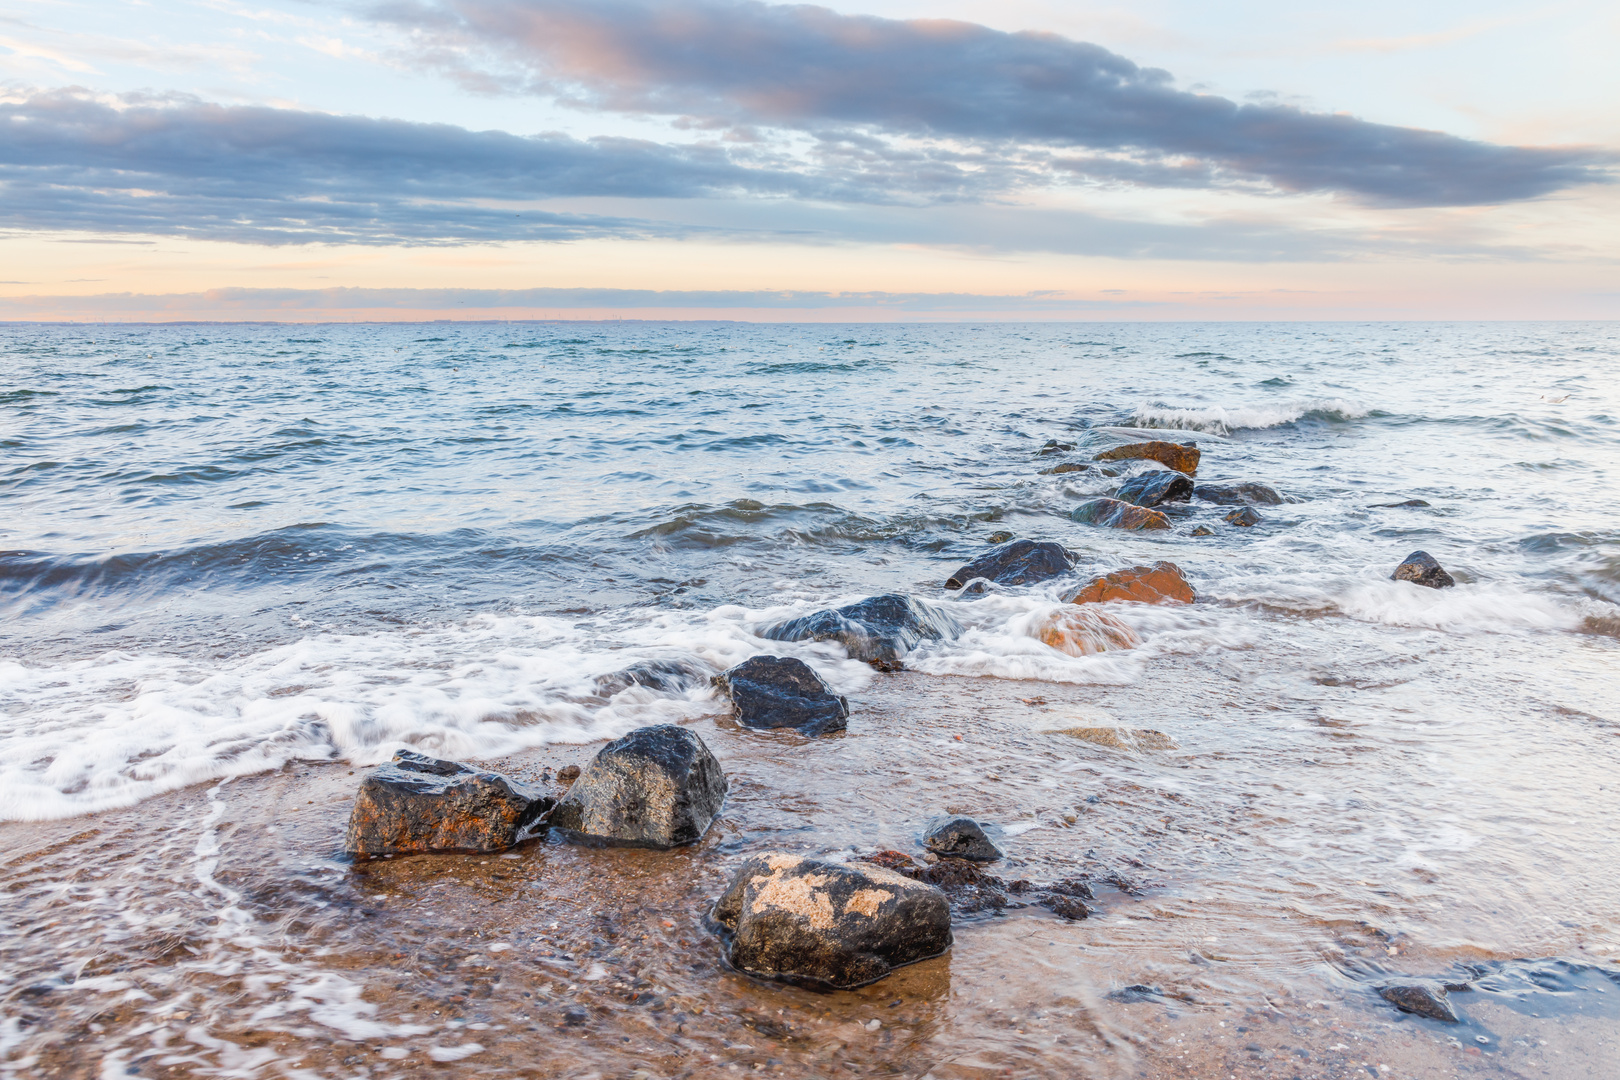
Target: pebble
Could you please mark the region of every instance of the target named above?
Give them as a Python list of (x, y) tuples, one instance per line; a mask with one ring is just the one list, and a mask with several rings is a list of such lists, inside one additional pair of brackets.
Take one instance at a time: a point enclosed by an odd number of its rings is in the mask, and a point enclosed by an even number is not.
[(865, 1029), (869, 1032), (877, 1032), (882, 1026), (881, 1020), (875, 1018), (865, 1023)]

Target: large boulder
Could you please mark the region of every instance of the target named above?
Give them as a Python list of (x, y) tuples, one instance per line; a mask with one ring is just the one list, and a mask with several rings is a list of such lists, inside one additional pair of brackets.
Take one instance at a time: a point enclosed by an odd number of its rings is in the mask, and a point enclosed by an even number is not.
[(696, 733), (675, 725), (659, 725), (638, 729), (604, 747), (586, 767), (551, 814), (549, 824), (571, 839), (607, 845), (666, 849), (695, 842), (702, 837), (719, 811), (729, 785), (719, 763)]
[(1145, 507), (1156, 507), (1165, 502), (1186, 502), (1193, 496), (1194, 485), (1191, 479), (1185, 475), (1171, 470), (1154, 470), (1126, 480), (1114, 493), (1114, 499)]
[(1169, 520), (1162, 512), (1109, 498), (1098, 498), (1083, 504), (1070, 513), (1070, 518), (1077, 522), (1106, 527), (1134, 530), (1167, 529), (1171, 527)]
[(1392, 580), (1407, 581), (1418, 585), (1436, 589), (1452, 587), (1456, 584), (1454, 578), (1442, 568), (1436, 560), (1426, 552), (1419, 550), (1408, 556), (1396, 569), (1391, 576)]
[(1068, 606), (1054, 611), (1034, 624), (1031, 633), (1046, 645), (1072, 656), (1089, 656), (1104, 652), (1131, 649), (1140, 644), (1140, 638), (1131, 627), (1113, 615), (1088, 608)]
[(1160, 561), (1148, 566), (1134, 566), (1097, 577), (1081, 588), (1071, 599), (1076, 604), (1102, 603), (1113, 601), (1132, 601), (1145, 603), (1190, 602), (1196, 601), (1196, 593), (1178, 566), (1170, 561)]
[(747, 860), (716, 904), (710, 916), (727, 938), (726, 957), (735, 968), (753, 975), (844, 989), (862, 986), (883, 978), (896, 968), (943, 954), (952, 944), (950, 903), (939, 889), (875, 865), (834, 863), (783, 853), (763, 853)]
[[(842, 644), (851, 658), (863, 661), (880, 670), (896, 671), (902, 668), (902, 658), (924, 640), (939, 640), (955, 637), (962, 628), (941, 606), (900, 594), (884, 594), (837, 609), (823, 610), (789, 620), (761, 630), (759, 635), (773, 641), (832, 640)], [(1007, 547), (1030, 543), (1017, 540)]]
[(730, 700), (739, 723), (752, 728), (794, 728), (807, 735), (819, 735), (845, 729), (849, 710), (847, 700), (834, 692), (807, 664), (796, 658), (755, 656), (714, 677), (715, 686)]
[(1061, 545), (1054, 542), (1039, 542), (1023, 539), (1001, 545), (958, 569), (946, 580), (945, 587), (959, 589), (980, 578), (1004, 585), (1032, 584), (1065, 574), (1074, 566), (1075, 556)]
[(1157, 461), (1175, 471), (1191, 476), (1196, 475), (1201, 453), (1195, 444), (1179, 444), (1161, 441), (1149, 441), (1114, 447), (1096, 455), (1095, 460), (1102, 461), (1140, 459)]
[(392, 762), (376, 768), (363, 779), (352, 810), (345, 839), (346, 853), (365, 857), (433, 851), (495, 852), (512, 846), (555, 805), (555, 800), (506, 776), (408, 751), (399, 751)]
[(982, 826), (970, 818), (959, 816), (938, 817), (929, 822), (922, 839), (923, 846), (937, 855), (983, 862), (995, 861), (1003, 858), (1003, 852), (986, 834)]
[(1280, 505), (1287, 500), (1277, 489), (1258, 482), (1237, 482), (1226, 484), (1199, 484), (1193, 490), (1193, 495), (1200, 500), (1221, 505)]

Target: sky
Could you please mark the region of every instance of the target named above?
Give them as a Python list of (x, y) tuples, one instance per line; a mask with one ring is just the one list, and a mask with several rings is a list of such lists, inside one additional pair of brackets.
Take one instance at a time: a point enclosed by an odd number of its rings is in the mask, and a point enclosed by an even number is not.
[(1615, 319), (1620, 311), (1620, 4), (1378, 1), (1313, 8), (1282, 2), (869, 0), (833, 7), (711, 0), (0, 0), (0, 319), (73, 321), (658, 318), (790, 321), (1313, 319)]

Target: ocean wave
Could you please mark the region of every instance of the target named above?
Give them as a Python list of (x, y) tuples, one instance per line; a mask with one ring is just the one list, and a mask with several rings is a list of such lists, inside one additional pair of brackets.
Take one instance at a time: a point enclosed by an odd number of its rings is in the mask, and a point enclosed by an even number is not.
[(1135, 412), (1132, 423), (1142, 428), (1198, 431), (1227, 436), (1235, 431), (1265, 429), (1309, 419), (1327, 422), (1345, 422), (1372, 415), (1372, 411), (1355, 403), (1341, 399), (1312, 399), (1226, 407), (1183, 408), (1159, 405), (1143, 406)]

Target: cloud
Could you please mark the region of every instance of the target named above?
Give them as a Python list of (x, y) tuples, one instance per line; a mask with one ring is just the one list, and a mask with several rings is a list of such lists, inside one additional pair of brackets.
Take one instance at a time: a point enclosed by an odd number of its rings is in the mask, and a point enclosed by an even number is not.
[(1142, 67), (1099, 46), (1047, 33), (1010, 33), (947, 19), (902, 21), (840, 14), (822, 7), (768, 5), (748, 0), (395, 0), (370, 8), (371, 18), (406, 30), (419, 60), (453, 73), (474, 90), (542, 94), (580, 108), (672, 117), (700, 125), (764, 128), (817, 134), (849, 128), (893, 141), (943, 142), (1006, 154), (1019, 161), (1029, 148), (1090, 153), (1065, 156), (1082, 176), (1137, 183), (1254, 183), (1284, 192), (1340, 192), (1386, 206), (1462, 206), (1524, 200), (1607, 178), (1615, 155), (1592, 150), (1503, 146), (1264, 101), (1242, 104), (1177, 88), (1167, 71)]

